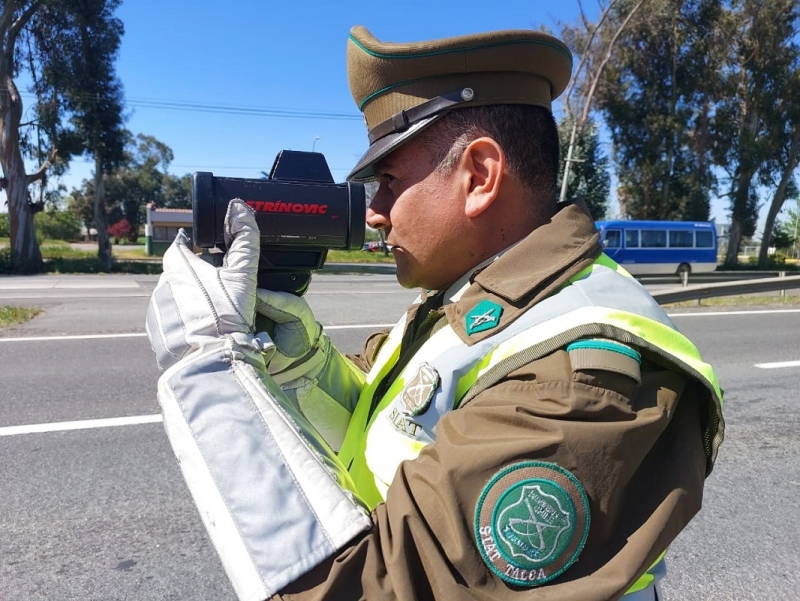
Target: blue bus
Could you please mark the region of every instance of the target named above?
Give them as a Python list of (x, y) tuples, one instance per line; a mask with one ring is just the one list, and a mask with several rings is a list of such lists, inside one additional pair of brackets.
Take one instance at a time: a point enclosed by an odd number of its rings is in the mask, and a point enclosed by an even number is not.
[(715, 224), (710, 222), (625, 220), (596, 221), (606, 254), (617, 262), (633, 275), (684, 274), (710, 272), (717, 268), (717, 241)]

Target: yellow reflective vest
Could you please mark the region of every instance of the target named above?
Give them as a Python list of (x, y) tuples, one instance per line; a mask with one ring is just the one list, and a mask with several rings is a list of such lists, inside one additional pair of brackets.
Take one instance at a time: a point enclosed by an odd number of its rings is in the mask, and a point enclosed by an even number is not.
[[(435, 426), (444, 414), (459, 407), (515, 370), (583, 338), (599, 337), (618, 341), (658, 356), (665, 365), (702, 383), (713, 397), (704, 434), (708, 474), (711, 470), (723, 437), (722, 394), (712, 368), (702, 360), (696, 347), (679, 332), (663, 310), (640, 284), (606, 255), (601, 255), (594, 263), (576, 275), (559, 291), (535, 305), (506, 327), (470, 346), (465, 345), (450, 326), (439, 329), (425, 342), (379, 399), (373, 398), (379, 385), (398, 360), (406, 319), (401, 319), (382, 345), (362, 390), (338, 456), (351, 475), (360, 496), (371, 509), (382, 501), (400, 463), (417, 457), (423, 448), (435, 440)], [(425, 372), (436, 374), (435, 389), (424, 390), (422, 398), (409, 393), (426, 384)], [(646, 588), (654, 578), (646, 573), (629, 592)]]

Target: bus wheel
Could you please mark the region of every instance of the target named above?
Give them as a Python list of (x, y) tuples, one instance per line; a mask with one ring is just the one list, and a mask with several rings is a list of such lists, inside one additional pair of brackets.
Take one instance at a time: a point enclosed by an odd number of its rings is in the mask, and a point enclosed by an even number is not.
[(688, 279), (691, 272), (691, 266), (687, 263), (681, 263), (678, 267), (676, 273), (680, 278), (685, 287), (688, 283)]

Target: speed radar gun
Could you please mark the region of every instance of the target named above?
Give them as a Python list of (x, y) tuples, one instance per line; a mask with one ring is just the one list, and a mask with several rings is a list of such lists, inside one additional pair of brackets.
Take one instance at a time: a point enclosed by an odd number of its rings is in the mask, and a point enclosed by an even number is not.
[(261, 239), (258, 278), (258, 287), (302, 295), (307, 290), (312, 272), (322, 268), (329, 249), (361, 249), (364, 240), (366, 204), (364, 184), (355, 182), (335, 183), (324, 156), (320, 153), (283, 150), (277, 156), (267, 179), (250, 179), (217, 177), (208, 172), (195, 172), (192, 181), (193, 235), (194, 246), (215, 251), (203, 255), (214, 264), (219, 262), (225, 249), (223, 225), (228, 205), (233, 198), (240, 198), (254, 209)]

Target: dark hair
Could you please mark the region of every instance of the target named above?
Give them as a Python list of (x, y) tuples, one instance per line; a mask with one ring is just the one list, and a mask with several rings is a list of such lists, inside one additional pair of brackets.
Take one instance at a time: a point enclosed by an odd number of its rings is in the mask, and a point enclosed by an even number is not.
[(559, 155), (559, 141), (556, 123), (551, 112), (543, 107), (532, 105), (489, 105), (452, 110), (423, 132), (424, 144), (437, 168), (446, 171), (453, 167), (468, 144), (482, 136), (492, 137), (506, 152), (506, 163), (510, 172), (517, 176), (528, 189), (532, 198), (537, 199), (555, 197)]

